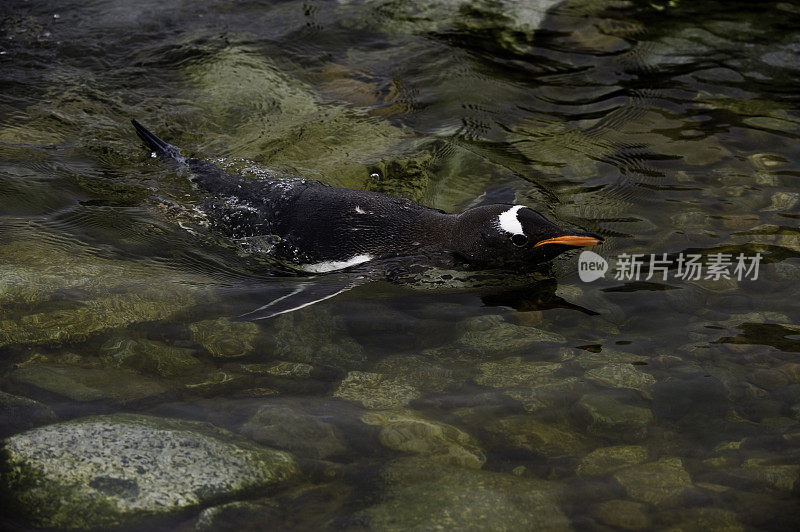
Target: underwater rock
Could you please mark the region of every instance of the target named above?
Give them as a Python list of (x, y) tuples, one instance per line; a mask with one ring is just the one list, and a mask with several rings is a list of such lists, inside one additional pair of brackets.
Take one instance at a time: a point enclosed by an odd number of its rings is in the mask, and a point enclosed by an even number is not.
[(487, 459), (475, 439), (465, 432), (451, 425), (423, 418), (413, 411), (403, 410), (404, 411), (374, 412), (365, 414), (362, 419), (365, 423), (382, 427), (379, 434), (380, 442), (386, 447), (400, 451), (425, 455), (431, 460), (476, 469), (481, 468)]
[(613, 440), (624, 441), (641, 441), (647, 436), (648, 428), (655, 418), (649, 409), (621, 403), (614, 398), (601, 394), (586, 394), (581, 397), (577, 404), (577, 408), (587, 424), (587, 430), (595, 435)]
[(456, 342), (456, 346), (477, 351), (486, 356), (494, 356), (506, 354), (511, 354), (532, 348), (543, 342), (562, 343), (566, 341), (563, 336), (537, 328), (515, 325), (504, 320), (502, 316), (496, 315), (488, 315), (471, 318), (462, 323), (460, 327), (464, 332)]
[(655, 379), (651, 374), (643, 372), (631, 364), (623, 363), (625, 364), (611, 364), (588, 370), (585, 376), (588, 380), (602, 386), (614, 388), (628, 388), (640, 391), (647, 397), (651, 397), (650, 396)]
[(315, 306), (307, 309), (278, 316), (269, 321), (275, 327), (270, 334), (274, 343), (275, 357), (289, 361), (329, 366), (347, 371), (362, 365), (366, 359), (363, 347), (350, 337), (341, 317), (320, 306)]
[(426, 356), (416, 355), (392, 355), (383, 359), (373, 367), (374, 371), (380, 373), (409, 385), (423, 392), (442, 392), (450, 385), (468, 379), (472, 372), (471, 368), (458, 367), (458, 363), (454, 361)]
[(376, 373), (356, 371), (350, 371), (342, 381), (332, 396), (339, 398), (361, 402), (366, 408), (377, 409), (395, 408), (406, 405), (412, 400), (421, 396), (420, 392), (413, 387), (398, 380)]
[(521, 386), (525, 385), (534, 386), (540, 384), (550, 384), (556, 380), (551, 376), (562, 368), (562, 364), (556, 363), (523, 360), (521, 357), (509, 357), (496, 362), (487, 362), (479, 364), (478, 368), (481, 373), (474, 379), (477, 384), (496, 388)]
[(371, 172), (364, 186), (365, 190), (383, 193), (419, 202), (422, 200), (431, 178), (430, 166), (433, 160), (432, 152), (428, 151), (416, 157), (405, 159), (397, 159), (386, 162), (382, 161), (376, 166), (375, 171)]
[(776, 211), (789, 211), (795, 207), (800, 200), (800, 193), (794, 192), (775, 192), (771, 198), (771, 204), (766, 208), (762, 209), (763, 212)]
[(554, 375), (564, 366), (560, 363), (529, 361), (525, 360), (520, 357), (510, 357), (499, 361), (482, 363), (478, 367), (481, 373), (473, 379), (477, 384), (497, 388), (508, 388), (504, 394), (522, 403), (526, 411), (535, 412), (546, 408), (559, 406), (564, 407), (573, 401), (580, 384), (576, 377), (558, 377)]
[(391, 462), (384, 474), (388, 481), (383, 501), (357, 514), (358, 522), (366, 522), (371, 529), (391, 531), (410, 530), (533, 530), (564, 531), (571, 530), (568, 520), (557, 504), (559, 488), (557, 483), (523, 478), (514, 475), (450, 466), (420, 456)]
[(795, 464), (775, 463), (776, 459), (768, 459), (752, 458), (746, 460), (738, 471), (738, 475), (768, 486), (775, 489), (788, 492), (792, 492), (796, 486), (800, 486), (800, 465)]
[(628, 466), (644, 463), (647, 459), (648, 454), (647, 449), (641, 446), (633, 445), (622, 445), (618, 446), (604, 447), (596, 449), (584, 457), (577, 469), (578, 476), (595, 475), (603, 475)]
[(566, 348), (562, 348), (559, 352), (559, 361), (568, 362), (583, 369), (587, 370), (601, 366), (617, 364), (635, 364), (639, 365), (648, 363), (649, 357), (627, 352), (604, 348), (598, 352), (587, 351), (582, 349)]
[[(201, 297), (207, 302), (212, 300), (208, 293), (208, 287), (212, 280), (199, 275), (188, 277), (183, 273), (178, 280), (147, 261), (122, 261), (108, 259), (74, 243), (56, 244), (62, 240), (59, 236), (31, 230), (9, 230), (4, 235), (4, 244), (0, 246), (0, 261), (4, 262), (4, 282), (0, 287), (0, 306), (9, 309), (15, 320), (0, 319), (0, 347), (14, 344), (35, 345), (54, 345), (85, 340), (96, 333), (137, 323), (163, 320), (195, 304)], [(46, 304), (53, 299), (76, 293), (75, 299), (63, 299), (55, 310)]]
[(297, 473), (296, 466), (289, 454), (257, 446), (211, 425), (138, 415), (120, 414), (86, 418), (39, 428), (6, 439), (3, 488), (16, 510), (29, 519), (35, 526), (73, 529), (106, 528), (156, 515), (163, 515), (202, 504), (213, 499), (283, 482)]
[(668, 530), (695, 531), (702, 532), (706, 531), (715, 532), (743, 532), (747, 529), (738, 518), (736, 512), (722, 508), (706, 507), (690, 508), (674, 513), (672, 517), (679, 518), (673, 523), (671, 522)]
[(632, 501), (616, 499), (602, 502), (593, 506), (593, 514), (604, 524), (612, 527), (630, 530), (635, 530), (646, 529), (650, 524), (650, 519), (647, 513), (647, 509), (646, 505)]
[(692, 487), (691, 477), (685, 470), (681, 459), (676, 457), (667, 457), (657, 461), (633, 466), (616, 471), (613, 476), (625, 490), (629, 498), (638, 501), (649, 503), (655, 505), (669, 504), (677, 501), (682, 492), (686, 489)]
[(244, 364), (239, 367), (245, 372), (260, 375), (270, 375), (280, 377), (287, 377), (304, 379), (305, 378), (311, 378), (316, 368), (312, 365), (297, 362), (279, 361), (269, 363), (262, 363)]
[(522, 448), (550, 458), (556, 458), (582, 455), (588, 446), (585, 438), (565, 425), (540, 421), (529, 415), (516, 415), (498, 419), (490, 423), (485, 429), (494, 433), (504, 441), (507, 446)]
[(0, 391), (0, 437), (37, 426), (55, 422), (57, 419), (51, 408), (46, 405), (31, 399), (10, 394)]
[(241, 433), (259, 444), (287, 450), (302, 458), (322, 459), (344, 453), (347, 449), (347, 445), (339, 431), (334, 425), (323, 420), (326, 416), (317, 416), (306, 413), (291, 405), (267, 403), (260, 407), (256, 413), (237, 430)]
[(143, 403), (164, 396), (171, 390), (159, 380), (139, 375), (132, 370), (111, 368), (105, 369), (35, 365), (31, 365), (15, 369), (11, 374), (11, 378), (16, 384), (28, 386), (79, 402), (108, 401), (123, 405)]
[(234, 322), (226, 318), (220, 318), (215, 320), (208, 320), (194, 323), (189, 326), (192, 340), (200, 345), (214, 357), (223, 358), (231, 358), (244, 356), (253, 351), (255, 340), (259, 332), (259, 326), (252, 322)]
[(143, 339), (113, 338), (103, 344), (100, 351), (100, 357), (105, 363), (107, 367), (132, 369), (138, 372), (147, 373), (169, 378), (183, 376), (209, 369), (208, 365), (194, 356), (194, 350), (173, 346), (160, 342)]
[(368, 115), (367, 111), (323, 100), (313, 88), (292, 75), (286, 62), (280, 67), (257, 49), (233, 45), (225, 48), (201, 62), (188, 64), (184, 72), (196, 91), (195, 104), (201, 109), (202, 127), (183, 126), (185, 130), (201, 130), (207, 138), (212, 137), (228, 143), (224, 151), (233, 157), (245, 157), (272, 167), (286, 166), (303, 175), (322, 178), (327, 184), (361, 189), (368, 175), (366, 165), (376, 162), (385, 154), (399, 151), (404, 141), (412, 145), (415, 140), (409, 132), (383, 119)]
[(525, 410), (531, 413), (550, 408), (565, 408), (575, 400), (585, 389), (585, 384), (581, 382), (575, 377), (568, 377), (564, 378), (554, 378), (551, 382), (534, 385), (528, 388), (523, 387), (506, 390), (504, 394), (520, 402)]
[(276, 502), (267, 500), (257, 502), (245, 501), (237, 501), (207, 508), (200, 513), (194, 526), (194, 530), (201, 532), (217, 532), (224, 531), (239, 532), (245, 530), (263, 530), (265, 523), (279, 522), (280, 510), (279, 506)]

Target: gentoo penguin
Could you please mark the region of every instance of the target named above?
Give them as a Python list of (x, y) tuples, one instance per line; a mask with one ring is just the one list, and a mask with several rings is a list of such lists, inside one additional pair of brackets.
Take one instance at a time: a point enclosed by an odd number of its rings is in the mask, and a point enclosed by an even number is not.
[[(188, 169), (193, 182), (210, 194), (204, 207), (214, 225), (235, 239), (269, 235), (274, 241), (273, 257), (308, 273), (324, 273), (349, 269), (372, 262), (403, 257), (430, 257), (434, 260), (448, 259), (476, 269), (532, 266), (545, 262), (570, 249), (599, 244), (604, 240), (596, 234), (560, 227), (526, 206), (503, 203), (476, 206), (458, 214), (451, 214), (407, 200), (380, 193), (332, 187), (306, 179), (252, 179), (233, 175), (206, 161), (182, 156), (179, 149), (163, 141), (136, 121), (132, 121), (138, 135), (154, 154)], [(266, 305), (248, 317), (253, 320), (292, 311), (333, 296), (359, 283), (350, 281), (297, 292)]]

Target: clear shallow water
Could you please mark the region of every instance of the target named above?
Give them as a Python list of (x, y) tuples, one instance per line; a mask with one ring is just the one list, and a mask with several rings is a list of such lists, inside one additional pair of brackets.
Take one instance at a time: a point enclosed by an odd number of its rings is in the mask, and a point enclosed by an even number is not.
[[(209, 501), (155, 523), (192, 529), (203, 507), (245, 499), (255, 505), (236, 514), (246, 523), (291, 528), (570, 527), (576, 529), (675, 527), (792, 529), (797, 525), (800, 425), (800, 318), (795, 300), (800, 276), (798, 101), (798, 7), (792, 3), (596, 3), (578, 0), (555, 4), (449, 2), (438, 7), (416, 2), (152, 3), (3, 3), (0, 39), (3, 97), (0, 107), (0, 342), (2, 391), (41, 402), (36, 415), (6, 415), (4, 434), (87, 415), (130, 412), (210, 422), (264, 445), (289, 451), (305, 466), (290, 486)], [(297, 282), (258, 257), (259, 242), (234, 243), (208, 231), (193, 208), (203, 199), (181, 176), (146, 155), (128, 123), (135, 117), (188, 152), (256, 176), (276, 169), (337, 185), (402, 194), (446, 210), (461, 210), (493, 184), (509, 184), (520, 201), (552, 217), (607, 236), (598, 253), (609, 260), (626, 253), (763, 255), (758, 279), (682, 281), (674, 265), (666, 279), (615, 280), (612, 273), (590, 284), (579, 281), (575, 255), (556, 262), (544, 281), (521, 286), (510, 279), (479, 289), (428, 290), (377, 282), (288, 316), (256, 324), (232, 325), (224, 319), (261, 305), (265, 292)], [(387, 182), (369, 181), (374, 167), (386, 170)], [(37, 522), (17, 515), (8, 523), (24, 528)], [(221, 512), (216, 528), (234, 518)]]

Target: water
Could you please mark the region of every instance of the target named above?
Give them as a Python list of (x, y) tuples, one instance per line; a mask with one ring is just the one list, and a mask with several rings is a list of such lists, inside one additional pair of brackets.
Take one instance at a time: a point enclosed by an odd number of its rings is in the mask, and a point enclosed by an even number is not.
[[(794, 529), (800, 521), (797, 500), (800, 465), (800, 314), (796, 302), (800, 277), (799, 8), (796, 3), (664, 2), (428, 2), (357, 1), (323, 2), (23, 2), (3, 2), (0, 38), (0, 274), (0, 390), (41, 403), (18, 411), (4, 405), (3, 435), (88, 415), (127, 412), (209, 422), (266, 446), (290, 451), (303, 470), (290, 484), (211, 499), (150, 522), (154, 527), (191, 529), (206, 518), (214, 529), (268, 526), (288, 529), (571, 528)], [(290, 173), (336, 185), (393, 192), (448, 211), (463, 209), (494, 184), (512, 186), (519, 200), (553, 218), (606, 236), (597, 252), (611, 263), (606, 277), (590, 284), (579, 281), (576, 255), (559, 259), (542, 279), (495, 279), (475, 286), (432, 289), (375, 282), (290, 315), (250, 325), (225, 320), (261, 305), (269, 294), (299, 282), (260, 254), (270, 242), (233, 242), (213, 232), (197, 209), (204, 197), (185, 178), (141, 149), (128, 119), (136, 118), (186, 151), (247, 175)], [(678, 277), (677, 257), (696, 253), (706, 265), (719, 253), (761, 258), (758, 277), (687, 280)], [(621, 254), (670, 259), (666, 276), (614, 279)], [(24, 505), (3, 523), (19, 529), (41, 524)], [(376, 167), (389, 178), (374, 182)]]

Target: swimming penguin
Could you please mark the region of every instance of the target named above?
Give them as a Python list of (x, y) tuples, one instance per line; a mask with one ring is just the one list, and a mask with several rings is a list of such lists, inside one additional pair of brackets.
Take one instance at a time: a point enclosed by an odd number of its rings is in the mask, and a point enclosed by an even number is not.
[[(300, 179), (250, 179), (233, 175), (206, 161), (182, 156), (179, 148), (166, 143), (136, 121), (132, 121), (138, 135), (152, 152), (163, 159), (172, 161), (189, 170), (193, 182), (211, 194), (204, 207), (214, 224), (235, 239), (268, 236), (274, 240), (273, 257), (308, 273), (352, 271), (360, 265), (406, 257), (427, 257), (434, 261), (448, 261), (479, 269), (531, 266), (545, 262), (570, 249), (599, 244), (604, 239), (596, 234), (560, 227), (526, 206), (507, 203), (485, 204), (470, 208), (459, 214), (451, 214), (407, 200), (380, 193), (332, 187), (315, 181)], [(248, 319), (262, 319), (294, 310), (334, 296), (366, 280), (368, 276), (351, 275), (333, 283), (301, 284), (296, 291), (278, 299), (244, 317)]]

